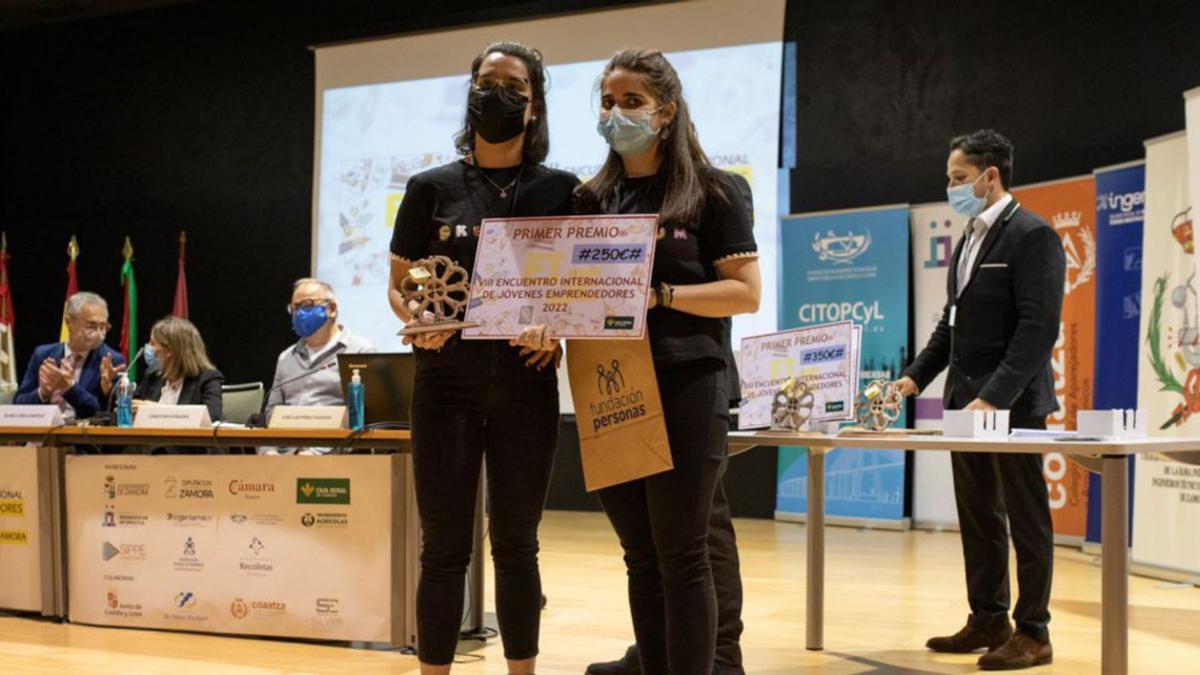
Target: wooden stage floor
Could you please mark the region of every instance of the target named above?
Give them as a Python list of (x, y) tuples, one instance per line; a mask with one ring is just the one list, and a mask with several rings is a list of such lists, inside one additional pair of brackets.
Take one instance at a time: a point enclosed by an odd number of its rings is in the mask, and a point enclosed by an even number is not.
[[(753, 675), (883, 673), (976, 673), (973, 656), (933, 655), (922, 648), (927, 636), (958, 630), (967, 614), (958, 533), (865, 531), (833, 527), (828, 532), (826, 651), (811, 652), (804, 650), (804, 526), (750, 519), (737, 522), (746, 595), (744, 645), (747, 672)], [(416, 658), (392, 652), (303, 643), (65, 625), (17, 616), (0, 616), (0, 668), (7, 673), (246, 673), (417, 673)], [(622, 565), (616, 540), (601, 514), (548, 512), (542, 529), (544, 586), (550, 602), (543, 616), (539, 675), (579, 674), (590, 661), (616, 658), (631, 641)], [(1200, 589), (1136, 577), (1130, 583), (1131, 610), (1130, 663), (1133, 674), (1200, 673)], [(1100, 653), (1100, 570), (1097, 559), (1062, 547), (1057, 551), (1051, 628), (1057, 661), (1035, 673), (1098, 673)], [(506, 673), (499, 639), (482, 646), (462, 642), (463, 661), (454, 671), (462, 674)], [(486, 600), (490, 612), (492, 597), (489, 587)]]

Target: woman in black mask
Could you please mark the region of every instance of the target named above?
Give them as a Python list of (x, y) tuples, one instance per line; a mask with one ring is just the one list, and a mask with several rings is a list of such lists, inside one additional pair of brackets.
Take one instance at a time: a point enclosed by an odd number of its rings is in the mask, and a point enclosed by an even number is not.
[[(487, 462), (490, 539), (495, 570), (497, 616), (510, 674), (532, 674), (537, 653), (541, 594), (537, 533), (550, 477), (558, 429), (557, 367), (561, 352), (557, 343), (540, 340), (504, 341), (465, 341), (453, 330), (415, 336), (416, 371), (412, 410), (415, 485), (423, 535), (417, 611), (421, 671), (424, 675), (449, 673), (461, 624), (465, 574), (472, 548), (473, 515), (482, 461)], [(503, 42), (490, 45), (472, 62), (466, 121), (455, 142), (462, 159), (411, 177), (394, 226), (389, 299), (392, 309), (406, 324), (415, 319), (398, 288), (415, 260), (444, 254), (469, 271), (473, 268), (481, 220), (492, 217), (568, 215), (576, 176), (541, 166), (549, 147), (545, 94), (546, 71), (539, 52), (519, 43)]]

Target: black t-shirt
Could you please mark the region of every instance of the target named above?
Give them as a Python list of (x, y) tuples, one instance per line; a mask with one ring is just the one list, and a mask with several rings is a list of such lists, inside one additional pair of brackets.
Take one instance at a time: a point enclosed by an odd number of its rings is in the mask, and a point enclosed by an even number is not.
[(573, 190), (579, 185), (579, 179), (571, 173), (538, 165), (528, 165), (498, 169), (484, 169), (460, 160), (416, 174), (409, 181), (396, 218), (390, 248), (393, 255), (413, 261), (436, 255), (448, 256), (472, 274), (481, 222), (484, 218), (570, 215)]
[[(716, 169), (706, 168), (710, 178), (715, 175), (723, 187), (722, 194), (708, 193), (698, 222), (682, 225), (667, 225), (659, 227), (651, 284), (691, 285), (718, 281), (715, 264), (732, 258), (756, 254), (752, 215), (737, 179)], [(655, 308), (649, 312), (647, 323), (656, 367), (668, 368), (708, 359), (730, 361), (729, 319), (702, 317), (666, 308)], [(623, 179), (608, 212), (624, 214), (659, 213), (664, 199), (666, 175), (661, 173), (648, 177)]]

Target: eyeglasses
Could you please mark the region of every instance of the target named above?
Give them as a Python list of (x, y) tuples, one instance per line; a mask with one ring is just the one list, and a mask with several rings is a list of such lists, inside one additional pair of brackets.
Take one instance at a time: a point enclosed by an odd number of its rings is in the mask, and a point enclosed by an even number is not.
[(107, 322), (85, 322), (81, 324), (85, 330), (106, 332), (111, 329), (111, 324)]
[(327, 306), (331, 301), (328, 299), (305, 299), (295, 303), (287, 305), (286, 310), (289, 315), (300, 309), (311, 309), (317, 306)]
[(482, 77), (475, 82), (474, 87), (477, 90), (483, 90), (490, 89), (494, 87), (500, 87), (504, 89), (508, 92), (526, 98), (531, 97), (531, 90), (530, 85), (527, 81), (520, 79), (505, 79), (501, 80), (488, 77)]

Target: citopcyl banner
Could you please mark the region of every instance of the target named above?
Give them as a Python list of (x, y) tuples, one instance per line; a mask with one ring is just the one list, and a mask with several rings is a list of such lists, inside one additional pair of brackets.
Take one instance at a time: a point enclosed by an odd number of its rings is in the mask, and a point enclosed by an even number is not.
[[(894, 379), (908, 356), (908, 284), (909, 216), (907, 204), (874, 208), (797, 215), (784, 218), (781, 225), (782, 274), (778, 329), (850, 320), (862, 327), (859, 390), (873, 379)], [(826, 501), (830, 522), (872, 522), (894, 527), (906, 527), (905, 502), (906, 459), (904, 451), (882, 450), (834, 450), (826, 459)], [(779, 448), (776, 517), (797, 518), (807, 510), (807, 465), (802, 448)], [(896, 426), (904, 426), (903, 416)]]

